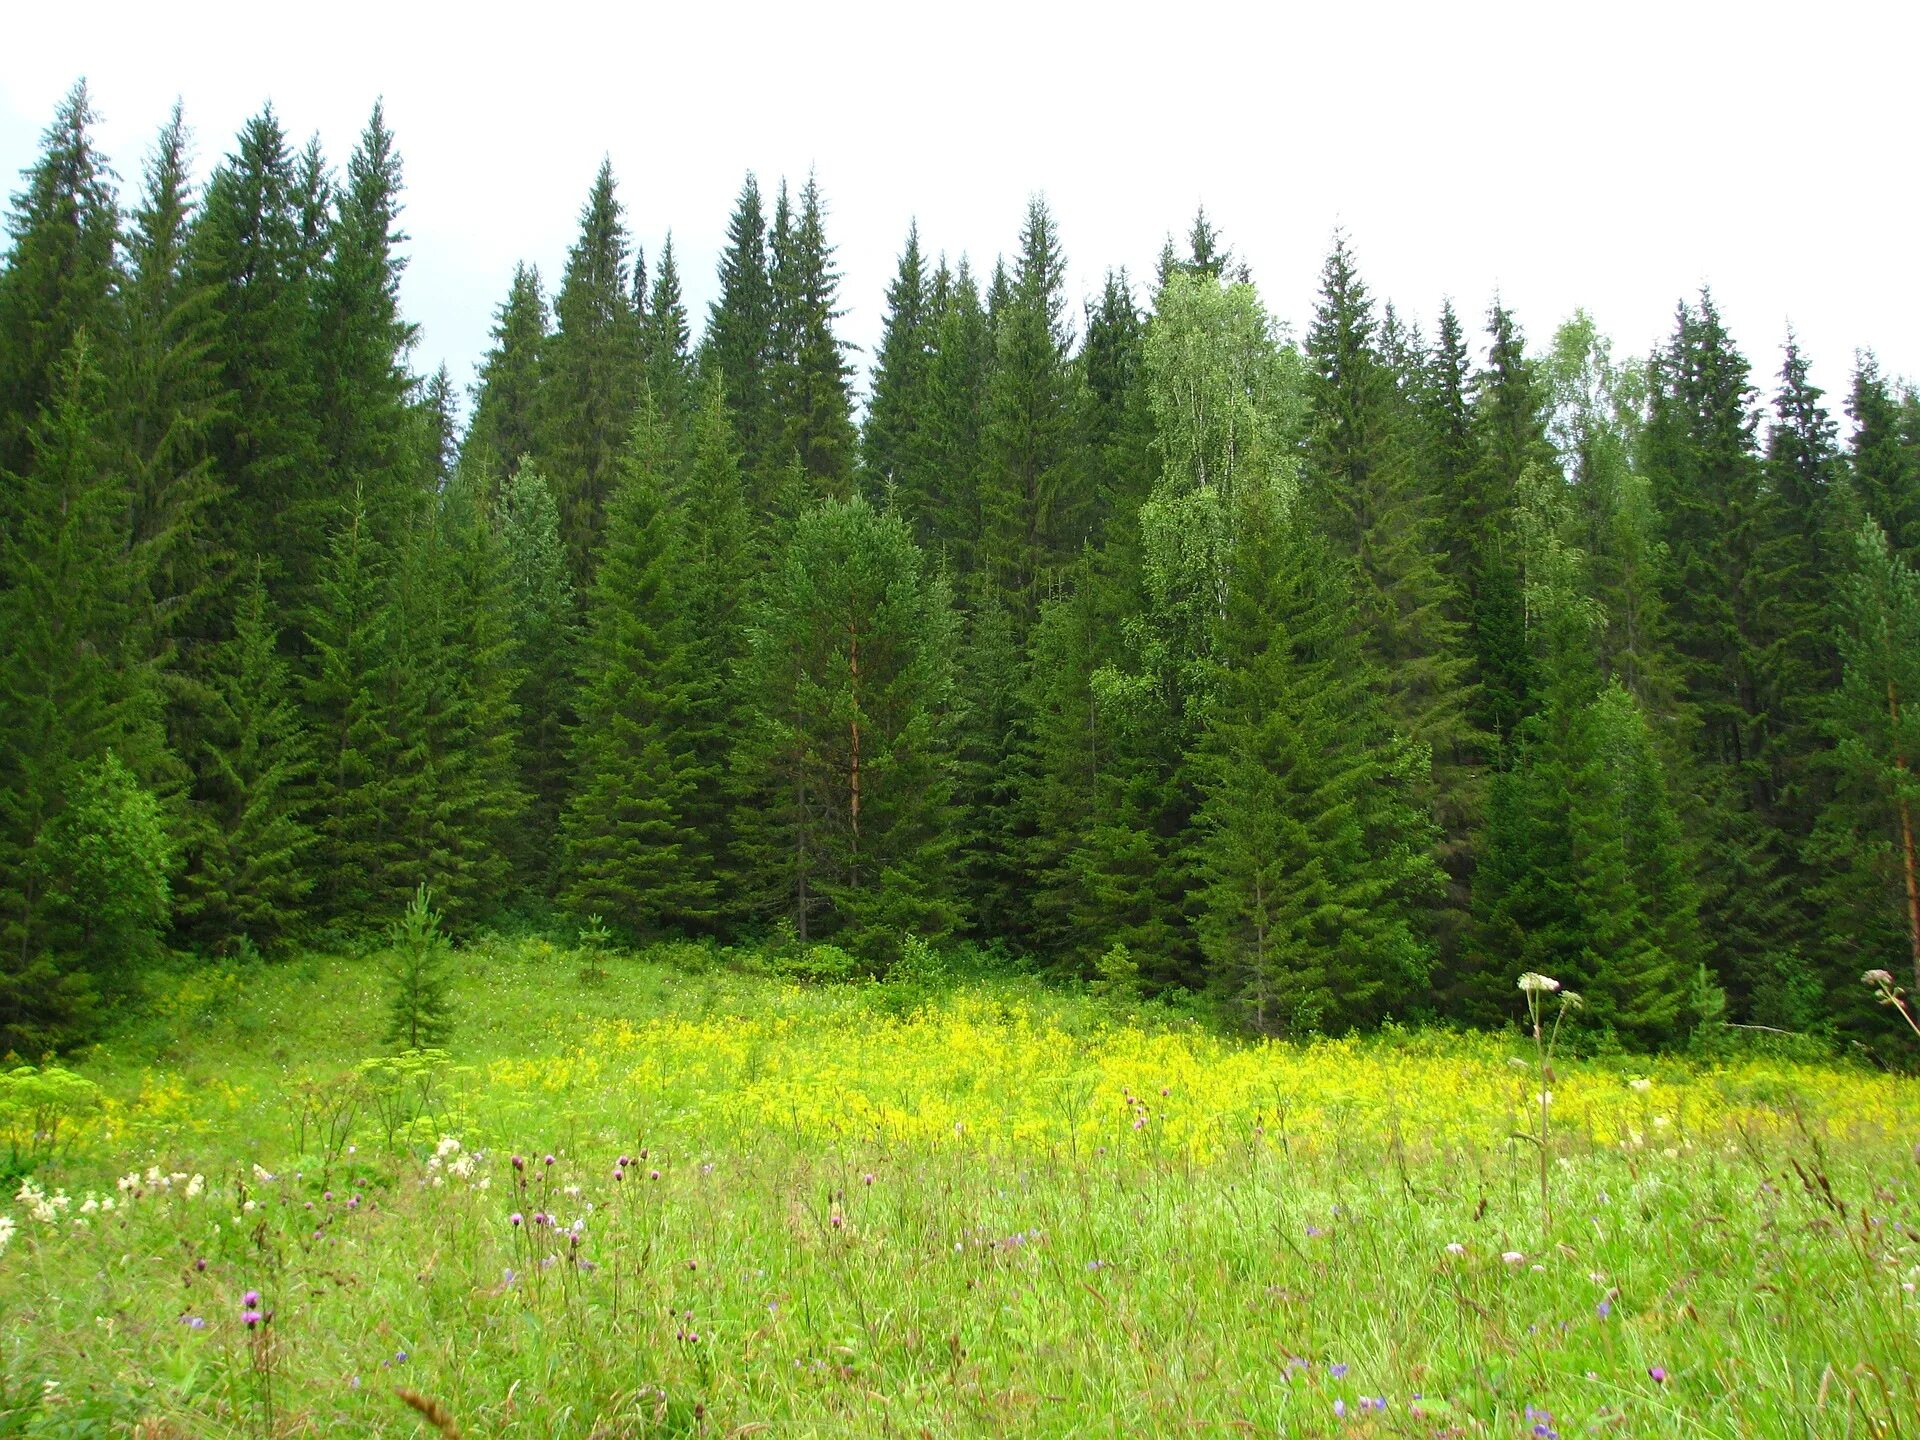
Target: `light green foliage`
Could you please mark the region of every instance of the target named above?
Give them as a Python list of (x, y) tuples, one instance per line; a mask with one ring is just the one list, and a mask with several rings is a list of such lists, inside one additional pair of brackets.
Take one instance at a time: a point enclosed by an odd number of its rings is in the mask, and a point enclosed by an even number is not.
[(1161, 290), (1141, 362), (1163, 469), (1138, 517), (1142, 576), (1151, 605), (1148, 620), (1165, 655), (1146, 658), (1149, 668), (1171, 670), (1190, 692), (1211, 649), (1211, 632), (1225, 610), (1239, 525), (1248, 512), (1264, 506), (1288, 508), (1298, 492), (1298, 443), (1305, 418), (1298, 353), (1277, 340), (1273, 323), (1250, 285), (1224, 287), (1210, 277), (1176, 274)]
[(382, 962), (388, 989), (387, 1043), (398, 1043), (404, 1052), (420, 1052), (442, 1046), (451, 1033), (454, 1021), (450, 945), (440, 930), (440, 916), (431, 908), (432, 891), (422, 884), (400, 919), (396, 921)]
[(104, 1107), (104, 1092), (96, 1082), (58, 1065), (16, 1067), (0, 1073), (0, 1139), (7, 1147), (7, 1161), (0, 1169), (0, 1179), (10, 1179), (30, 1172), (58, 1156), (64, 1131), (70, 1131), (71, 1123), (96, 1114)]

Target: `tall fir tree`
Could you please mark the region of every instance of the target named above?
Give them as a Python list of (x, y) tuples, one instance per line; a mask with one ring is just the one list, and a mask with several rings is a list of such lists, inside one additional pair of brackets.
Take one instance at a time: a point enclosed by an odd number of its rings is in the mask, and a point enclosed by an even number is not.
[(112, 171), (95, 146), (92, 130), (98, 121), (84, 80), (68, 93), (42, 138), (39, 158), (23, 175), (26, 187), (13, 195), (7, 227), (12, 243), (0, 281), (0, 473), (22, 474), (34, 460), (32, 433), (57, 386), (60, 368), (79, 335), (88, 332), (96, 367), (111, 369), (111, 346), (119, 333), (119, 216)]
[(783, 459), (781, 421), (775, 409), (773, 387), (775, 305), (767, 248), (766, 221), (757, 179), (748, 173), (727, 230), (727, 246), (718, 265), (719, 294), (711, 306), (700, 358), (703, 371), (720, 375), (741, 446), (755, 515), (764, 514)]
[(131, 785), (170, 775), (154, 668), (137, 639), (145, 579), (135, 563), (129, 532), (130, 492), (108, 431), (104, 380), (82, 329), (55, 370), (52, 390), (29, 437), (33, 457), (23, 472), (2, 477), (10, 498), (8, 520), (0, 534), (0, 697), (0, 1030), (64, 1035), (85, 1023), (95, 989), (88, 956), (74, 952), (50, 907), (64, 884), (50, 846), (69, 799), (110, 753)]
[(936, 276), (936, 293), (942, 296), (933, 324), (933, 352), (928, 363), (925, 467), (915, 488), (898, 496), (898, 503), (923, 547), (963, 583), (979, 564), (983, 522), (981, 505), (987, 392), (994, 365), (993, 345), (985, 310), (965, 257), (943, 287)]
[(856, 436), (851, 415), (850, 366), (833, 326), (844, 313), (837, 308), (840, 276), (833, 266), (833, 249), (825, 238), (824, 203), (812, 174), (801, 192), (798, 216), (792, 221), (790, 239), (776, 235), (776, 268), (773, 279), (775, 330), (781, 354), (772, 378), (777, 405), (782, 414), (782, 458), (795, 457), (812, 493), (845, 499), (852, 491)]
[(502, 483), (516, 473), (521, 462), (539, 446), (540, 392), (548, 340), (548, 316), (538, 269), (517, 263), (507, 297), (496, 310), (491, 345), (480, 363), (472, 419), (463, 446), (463, 459)]
[(691, 353), (689, 324), (671, 233), (663, 241), (659, 262), (642, 323), (642, 362), (645, 382), (654, 404), (672, 429), (681, 430), (689, 426), (698, 398)]
[(702, 840), (702, 852), (716, 885), (713, 924), (737, 925), (750, 917), (739, 859), (740, 807), (751, 791), (733, 768), (748, 710), (739, 675), (747, 653), (748, 607), (757, 580), (752, 519), (748, 511), (742, 465), (718, 376), (708, 381), (693, 423), (692, 455), (685, 484), (675, 498), (681, 525), (683, 593), (690, 626), (690, 698), (686, 728), (694, 765), (694, 792), (687, 811)]
[(273, 608), (280, 614), (308, 603), (337, 507), (328, 493), (318, 417), (318, 388), (309, 318), (312, 311), (314, 246), (324, 244), (324, 212), (316, 221), (296, 188), (300, 178), (278, 121), (270, 108), (243, 126), (236, 151), (213, 173), (190, 244), (189, 283), (209, 294), (208, 355), (217, 372), (221, 398), (209, 438), (214, 477), (226, 492), (213, 541), (227, 570), (261, 558)]
[(1382, 706), (1378, 684), (1346, 619), (1345, 574), (1275, 495), (1244, 496), (1231, 575), (1212, 656), (1214, 697), (1194, 761), (1201, 788), (1197, 843), (1203, 888), (1199, 930), (1213, 985), (1253, 1030), (1270, 1033), (1338, 1029), (1421, 1007), (1433, 955), (1430, 899), (1440, 886), (1431, 815), (1421, 794), (1430, 764), (1417, 746), (1396, 733)]
[(932, 278), (927, 274), (916, 223), (910, 226), (895, 275), (886, 292), (887, 310), (871, 382), (871, 391), (861, 441), (861, 463), (869, 490), (878, 496), (892, 491), (904, 511), (915, 519), (929, 509), (930, 493), (939, 482), (927, 468), (928, 391), (936, 322)]
[(423, 456), (409, 401), (414, 383), (406, 365), (417, 329), (399, 315), (399, 283), (406, 261), (399, 251), (407, 238), (399, 228), (401, 162), (381, 106), (376, 104), (349, 161), (345, 186), (337, 193), (330, 239), (313, 294), (321, 446), (332, 477), (319, 501), (330, 510), (358, 487), (377, 533), (392, 536), (408, 523), (426, 495), (430, 467), (437, 470), (438, 454)]
[(194, 791), (195, 806), (179, 900), (179, 926), (191, 941), (210, 950), (223, 950), (244, 940), (270, 953), (298, 934), (314, 884), (311, 755), (288, 664), (281, 656), (265, 588), (257, 572), (238, 592), (230, 636), (211, 655), (206, 684), (209, 693)]
[(950, 597), (940, 576), (929, 576), (904, 522), (858, 499), (825, 502), (801, 514), (781, 568), (770, 577), (752, 629), (746, 673), (751, 712), (741, 755), (767, 785), (744, 845), (772, 915), (790, 919), (802, 940), (831, 938), (881, 964), (896, 953), (905, 933), (938, 940), (960, 921), (952, 881), (951, 751), (954, 622)]
[(1079, 433), (1079, 373), (1070, 360), (1074, 335), (1066, 313), (1065, 261), (1054, 220), (1044, 201), (1036, 197), (1029, 205), (1016, 269), (994, 326), (994, 364), (988, 380), (980, 489), (983, 562), (1012, 610), (1022, 639), (1037, 615), (1040, 601), (1058, 589), (1065, 567), (1077, 556), (1090, 533), (1092, 511)]
[(1834, 741), (1839, 787), (1819, 841), (1831, 914), (1836, 921), (1830, 941), (1835, 962), (1829, 978), (1836, 990), (1856, 988), (1855, 973), (1861, 967), (1889, 969), (1920, 990), (1920, 841), (1914, 830), (1920, 800), (1912, 764), (1920, 749), (1920, 713), (1913, 700), (1920, 687), (1920, 575), (1871, 518), (1854, 535), (1852, 563), (1841, 587), (1839, 639), (1844, 680), (1831, 700), (1826, 724)]
[(189, 677), (197, 671), (196, 640), (208, 630), (215, 561), (209, 545), (210, 507), (221, 497), (206, 449), (217, 402), (217, 382), (208, 357), (209, 293), (192, 285), (187, 274), (187, 249), (194, 212), (186, 128), (176, 103), (147, 167), (139, 202), (128, 221), (125, 299), (126, 337), (114, 382), (115, 424), (123, 440), (133, 497), (132, 538), (150, 582), (151, 626), (155, 636), (190, 652), (177, 658), (177, 668)]
[(388, 701), (396, 681), (397, 616), (392, 593), (388, 548), (374, 535), (363, 498), (356, 492), (333, 531), (306, 617), (309, 660), (303, 684), (305, 710), (310, 720), (315, 770), (315, 816), (319, 839), (315, 908), (327, 919), (348, 925), (377, 912), (392, 898), (384, 889), (399, 820), (392, 781), (401, 742)]
[(1855, 427), (1849, 457), (1853, 488), (1866, 515), (1880, 525), (1896, 553), (1910, 557), (1920, 553), (1920, 436), (1914, 432), (1911, 403), (1903, 408), (1898, 388), (1883, 375), (1876, 358), (1869, 352), (1859, 355), (1847, 408)]
[(557, 856), (560, 820), (571, 779), (569, 744), (578, 634), (576, 600), (552, 493), (536, 465), (517, 468), (506, 483), (498, 513), (505, 568), (517, 690), (519, 776), (528, 803), (513, 848), (520, 883), (537, 894), (550, 894), (558, 871)]
[(554, 306), (556, 330), (543, 354), (537, 456), (555, 494), (576, 586), (590, 585), (610, 499), (640, 393), (639, 327), (627, 287), (629, 243), (610, 161), (603, 160), (580, 216), (580, 235), (572, 248)]
[(596, 913), (629, 934), (644, 935), (702, 922), (712, 913), (716, 888), (693, 812), (701, 776), (689, 729), (698, 684), (692, 628), (679, 578), (683, 548), (673, 510), (662, 422), (645, 404), (630, 432), (610, 510), (606, 551), (587, 602), (586, 623), (578, 648), (573, 786), (562, 820), (565, 866), (560, 898), (576, 914)]
[(1807, 919), (1791, 875), (1789, 847), (1770, 821), (1775, 794), (1766, 755), (1770, 729), (1759, 691), (1764, 638), (1759, 551), (1763, 533), (1763, 470), (1755, 439), (1758, 417), (1748, 364), (1726, 332), (1710, 294), (1703, 292), (1697, 305), (1681, 307), (1673, 340), (1650, 366), (1650, 404), (1641, 454), (1664, 539), (1663, 595), (1682, 698), (1689, 712), (1697, 770), (1689, 784), (1691, 837), (1701, 866), (1701, 910), (1715, 972), (1741, 1010), (1765, 974), (1804, 936)]

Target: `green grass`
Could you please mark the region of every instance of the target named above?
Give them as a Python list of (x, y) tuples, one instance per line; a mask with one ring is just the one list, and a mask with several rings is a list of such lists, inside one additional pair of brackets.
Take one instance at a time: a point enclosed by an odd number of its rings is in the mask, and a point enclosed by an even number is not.
[[(1354, 1044), (1249, 1049), (1166, 1018), (1002, 981), (946, 993), (805, 986), (617, 958), (609, 982), (580, 983), (578, 957), (526, 941), (463, 951), (453, 1058), (383, 1127), (362, 1093), (341, 1077), (378, 1048), (383, 1018), (371, 960), (315, 958), (185, 981), (160, 997), (160, 1017), (77, 1067), (110, 1098), (36, 1182), (71, 1198), (52, 1225), (2, 1203), (19, 1232), (0, 1259), (0, 1435), (416, 1435), (431, 1428), (396, 1396), (400, 1386), (441, 1404), (467, 1436), (779, 1435), (1534, 1435), (1865, 1436), (1915, 1433), (1920, 1209), (1913, 1147), (1920, 1094), (1910, 1082), (1775, 1061), (1712, 1067), (1660, 1062), (1651, 1092), (1629, 1091), (1617, 1060), (1565, 1065), (1553, 1084), (1566, 1111), (1552, 1149), (1550, 1230), (1538, 1210), (1536, 1150), (1523, 1134), (1533, 1080), (1509, 1066), (1518, 1040), (1421, 1036)], [(318, 1116), (361, 1094), (351, 1131), (328, 1137)], [(242, 1324), (243, 1295), (257, 1288), (272, 1318)], [(81, 1215), (89, 1192), (113, 1195), (113, 1210)]]

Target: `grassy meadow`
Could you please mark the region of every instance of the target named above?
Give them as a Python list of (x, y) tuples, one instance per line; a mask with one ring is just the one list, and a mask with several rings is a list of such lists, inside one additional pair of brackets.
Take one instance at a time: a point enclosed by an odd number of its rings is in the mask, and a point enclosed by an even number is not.
[(840, 1435), (1889, 1436), (1920, 1433), (1919, 1083), (1849, 1066), (1746, 1055), (1708, 1063), (1623, 1057), (1563, 1060), (1548, 1083), (1543, 1215), (1540, 1083), (1529, 1038), (1413, 1033), (1295, 1045), (1230, 1041), (1172, 1013), (1050, 991), (1028, 981), (800, 986), (687, 949), (614, 959), (596, 983), (577, 954), (538, 940), (492, 940), (459, 951), (458, 1025), (445, 1056), (382, 1062), (383, 1009), (371, 959), (333, 956), (184, 977), (162, 987), (149, 1025), (69, 1062), (99, 1089), (59, 1119), (0, 1106), (17, 1173), (0, 1199), (0, 1435), (836, 1436)]

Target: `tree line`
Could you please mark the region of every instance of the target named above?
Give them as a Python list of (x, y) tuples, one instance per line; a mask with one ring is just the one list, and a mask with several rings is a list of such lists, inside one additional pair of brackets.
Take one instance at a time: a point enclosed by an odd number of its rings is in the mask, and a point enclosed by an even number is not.
[(742, 186), (718, 265), (719, 293), (696, 340), (670, 235), (646, 257), (603, 163), (557, 286), (521, 265), (499, 307), (464, 429), (449, 374), (414, 371), (415, 329), (400, 312), (402, 162), (377, 106), (342, 172), (262, 110), (200, 185), (177, 107), (123, 204), (81, 85), (63, 103), (11, 207), (0, 306), (0, 1049), (76, 1044), (164, 954), (261, 951), (392, 920), (426, 883), (457, 928), (518, 906), (600, 918), (620, 932), (835, 944), (881, 970), (908, 937), (1001, 945), (1043, 971), (1163, 992), (1204, 991), (1249, 1029), (1290, 1034), (1428, 1017), (1497, 1025), (1518, 1012), (1517, 971), (1559, 976), (1627, 1044), (1672, 1045), (1704, 1022), (1871, 1028), (1860, 970), (1920, 968), (1909, 706), (1920, 679), (1920, 396), (1860, 354), (1840, 425), (1791, 334), (1765, 393), (1705, 291), (1680, 303), (1671, 335), (1645, 363), (1621, 360), (1583, 314), (1534, 347), (1497, 299), (1477, 334), (1447, 301), (1431, 337), (1367, 290), (1350, 240), (1336, 234), (1303, 336), (1277, 321), (1203, 212), (1143, 285), (1118, 270), (1076, 311), (1052, 214), (1032, 201), (1014, 253), (982, 273), (906, 234), (862, 408), (839, 320), (839, 279), (819, 185)]

